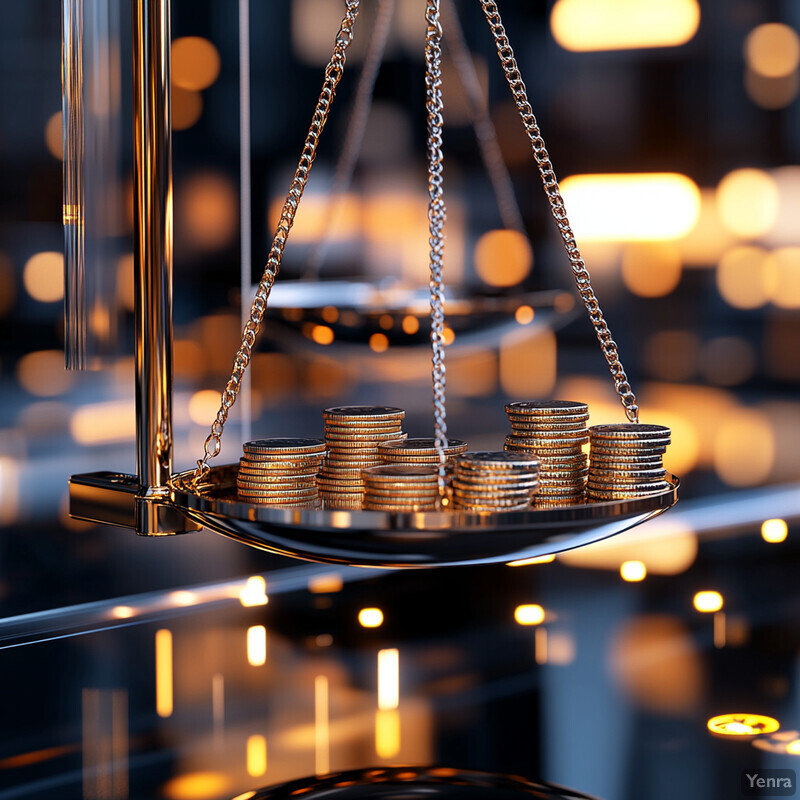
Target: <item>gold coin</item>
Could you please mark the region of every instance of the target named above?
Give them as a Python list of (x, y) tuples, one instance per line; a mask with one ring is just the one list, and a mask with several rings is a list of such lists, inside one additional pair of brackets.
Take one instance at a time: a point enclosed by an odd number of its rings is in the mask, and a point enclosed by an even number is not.
[(588, 495), (596, 499), (609, 500), (633, 499), (643, 497), (651, 497), (663, 493), (668, 487), (665, 481), (663, 486), (652, 486), (647, 489), (634, 489), (630, 487), (623, 487), (612, 489), (601, 489), (593, 487), (587, 487), (587, 491)]
[(369, 468), (364, 471), (364, 476), (366, 480), (375, 481), (409, 480), (414, 479), (422, 480), (426, 479), (431, 480), (438, 480), (438, 470), (435, 466), (419, 465), (395, 464), (383, 464)]
[(405, 416), (405, 412), (402, 408), (383, 406), (363, 406), (352, 405), (348, 406), (341, 406), (324, 409), (322, 413), (324, 419), (328, 420), (347, 421), (367, 419), (372, 420), (390, 420), (403, 419)]
[(526, 510), (531, 508), (530, 502), (512, 505), (501, 505), (493, 504), (489, 505), (469, 504), (458, 503), (454, 498), (454, 507), (460, 510), (475, 512), (507, 512), (521, 510)]
[(248, 454), (267, 455), (300, 454), (311, 454), (324, 451), (324, 443), (321, 439), (298, 438), (269, 438), (246, 442), (243, 446), (244, 452)]
[(591, 427), (590, 431), (593, 438), (602, 439), (637, 441), (657, 439), (668, 439), (672, 436), (670, 428), (658, 425), (635, 423), (595, 425)]
[(591, 463), (596, 463), (606, 468), (613, 468), (616, 466), (624, 467), (631, 464), (641, 464), (646, 465), (651, 464), (660, 465), (663, 460), (662, 454), (643, 455), (633, 454), (619, 454), (609, 455), (598, 453), (595, 448), (591, 454)]
[(318, 456), (300, 459), (295, 457), (288, 459), (281, 459), (274, 456), (266, 456), (262, 458), (249, 457), (245, 456), (240, 459), (239, 465), (261, 470), (311, 469), (319, 465), (324, 458), (324, 454), (319, 454)]
[(465, 469), (493, 471), (500, 471), (525, 469), (529, 470), (538, 469), (539, 460), (534, 456), (523, 453), (516, 453), (505, 451), (482, 451), (467, 453), (459, 456), (455, 460), (455, 465), (457, 470)]
[(588, 405), (580, 402), (552, 400), (535, 400), (533, 401), (524, 401), (512, 402), (506, 405), (505, 409), (508, 414), (523, 414), (537, 416), (556, 416), (564, 414), (580, 415), (588, 414)]
[[(437, 453), (436, 440), (429, 438), (409, 438), (402, 442), (388, 443), (381, 445), (381, 449), (387, 451), (400, 450), (409, 455), (425, 455)], [(449, 439), (447, 446), (443, 448), (445, 453), (452, 452), (465, 452), (468, 446), (465, 441), (454, 439)]]

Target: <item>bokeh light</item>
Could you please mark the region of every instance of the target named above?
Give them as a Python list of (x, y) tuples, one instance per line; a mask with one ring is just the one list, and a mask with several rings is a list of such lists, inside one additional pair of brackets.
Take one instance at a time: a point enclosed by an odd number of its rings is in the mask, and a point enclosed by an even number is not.
[(527, 237), (520, 232), (502, 229), (489, 231), (481, 236), (476, 243), (474, 253), (475, 268), (478, 275), (487, 285), (495, 287), (508, 287), (517, 285), (527, 277), (533, 263), (533, 254)]
[(771, 543), (780, 543), (786, 540), (788, 533), (788, 526), (784, 519), (775, 518), (766, 520), (762, 523), (761, 530), (762, 539), (766, 542)]
[(516, 607), (514, 613), (514, 619), (520, 625), (527, 626), (540, 625), (545, 619), (545, 613), (543, 607), (537, 604), (524, 604)]
[(45, 142), (47, 149), (55, 159), (62, 160), (63, 156), (63, 139), (62, 112), (59, 111), (50, 116), (45, 126), (44, 135)]
[(708, 730), (715, 735), (724, 736), (753, 736), (771, 733), (779, 729), (780, 723), (774, 718), (758, 714), (740, 713), (730, 713), (712, 717), (707, 724)]
[(374, 352), (381, 353), (386, 351), (389, 346), (389, 341), (386, 335), (382, 333), (373, 333), (369, 339), (369, 346)]
[(383, 624), (384, 618), (381, 608), (371, 607), (360, 609), (358, 616), (358, 621), (361, 626), (367, 628), (375, 628), (379, 627)]
[(311, 338), (317, 343), (323, 345), (330, 345), (334, 340), (334, 332), (330, 327), (322, 325), (314, 325), (311, 330)]
[(743, 383), (754, 376), (757, 366), (757, 355), (755, 349), (748, 340), (742, 337), (727, 336), (713, 338), (704, 344), (700, 355), (703, 375), (709, 383), (721, 386), (735, 386)]
[(622, 562), (620, 569), (620, 576), (627, 582), (639, 582), (644, 580), (647, 574), (646, 566), (643, 562), (636, 560)]
[(744, 238), (756, 238), (768, 232), (777, 218), (779, 203), (778, 188), (774, 178), (762, 169), (742, 168), (732, 171), (723, 177), (717, 188), (718, 209), (722, 223), (732, 234)]
[(666, 296), (676, 289), (681, 280), (682, 268), (680, 252), (676, 244), (669, 242), (632, 243), (624, 248), (622, 260), (622, 276), (625, 286), (634, 294), (642, 297), (651, 298)]
[(760, 410), (749, 408), (740, 408), (731, 411), (722, 421), (717, 431), (714, 444), (714, 467), (720, 479), (730, 486), (741, 487), (761, 484), (767, 479), (773, 466), (775, 455), (775, 440), (773, 431), (768, 418)]
[(758, 26), (749, 33), (744, 44), (744, 55), (748, 68), (758, 75), (770, 78), (783, 78), (796, 71), (800, 62), (800, 38), (794, 29), (782, 23), (766, 23)]
[(526, 325), (533, 321), (535, 314), (534, 309), (527, 305), (522, 305), (517, 308), (515, 312), (515, 320), (521, 325)]
[(694, 37), (700, 23), (700, 7), (697, 0), (610, 0), (557, 0), (552, 10), (550, 23), (553, 36), (560, 46), (571, 51), (595, 51), (678, 46), (687, 42)]
[(695, 609), (700, 612), (707, 613), (711, 613), (716, 612), (722, 609), (724, 603), (722, 595), (718, 591), (710, 590), (704, 590), (696, 593), (693, 598), (693, 604)]
[(800, 247), (782, 247), (771, 252), (768, 260), (765, 290), (773, 304), (779, 308), (792, 309), (800, 309)]
[(195, 36), (188, 36), (176, 39), (172, 42), (171, 53), (171, 79), (173, 84), (181, 89), (195, 91), (206, 89), (216, 81), (219, 75), (221, 64), (220, 56), (215, 46), (209, 40)]
[(402, 331), (408, 335), (415, 335), (419, 330), (420, 326), (417, 317), (410, 315), (403, 316), (402, 325)]
[(218, 249), (229, 243), (237, 233), (239, 224), (238, 209), (238, 193), (230, 178), (220, 173), (212, 172), (204, 172), (189, 177), (176, 192), (176, 213), (184, 225), (191, 244), (198, 248), (209, 249)]
[(37, 253), (30, 257), (25, 264), (23, 271), (23, 283), (28, 294), (34, 299), (40, 302), (47, 303), (56, 302), (62, 300), (64, 296), (64, 262), (62, 252), (46, 251)]
[(197, 123), (202, 115), (203, 109), (203, 98), (199, 92), (172, 87), (172, 124), (173, 130), (180, 131), (189, 129)]
[(747, 95), (757, 106), (769, 110), (784, 108), (792, 103), (797, 96), (800, 89), (800, 76), (796, 71), (784, 77), (774, 78), (767, 77), (746, 69), (744, 76), (744, 85)]
[(64, 356), (63, 352), (58, 350), (44, 350), (29, 353), (22, 357), (17, 364), (16, 371), (17, 378), (23, 389), (34, 395), (42, 397), (50, 397), (59, 395), (69, 390), (74, 383), (75, 373), (65, 370)]
[(753, 246), (742, 246), (733, 248), (724, 254), (719, 263), (716, 274), (716, 281), (718, 290), (723, 299), (732, 307), (740, 309), (756, 309), (767, 303), (774, 293), (773, 285), (774, 273), (768, 257), (768, 252), (762, 248)]
[(221, 396), (220, 391), (208, 389), (197, 391), (191, 396), (188, 409), (190, 418), (193, 423), (199, 425), (210, 425), (214, 419), (221, 403)]

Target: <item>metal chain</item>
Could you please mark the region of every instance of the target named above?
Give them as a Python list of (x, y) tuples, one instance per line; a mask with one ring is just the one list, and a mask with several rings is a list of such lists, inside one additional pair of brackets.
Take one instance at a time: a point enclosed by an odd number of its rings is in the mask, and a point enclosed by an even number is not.
[(375, 84), (383, 59), (394, 13), (396, 0), (378, 0), (378, 7), (372, 33), (356, 90), (352, 113), (346, 131), (340, 156), (332, 179), (329, 198), (324, 216), (325, 226), (308, 259), (308, 264), (304, 277), (308, 278), (317, 277), (324, 262), (330, 242), (331, 234), (341, 214), (343, 196), (348, 190), (362, 147), (373, 99)]
[(527, 91), (516, 62), (513, 50), (506, 34), (496, 3), (492, 0), (479, 0), (493, 35), (498, 55), (524, 126), (531, 143), (534, 157), (538, 167), (556, 224), (562, 237), (577, 288), (588, 313), (613, 379), (616, 390), (629, 421), (638, 423), (638, 409), (637, 402), (619, 357), (618, 347), (613, 339), (592, 287), (590, 275), (580, 252), (570, 225), (558, 182), (537, 122), (527, 97)]
[(328, 117), (337, 86), (343, 74), (347, 50), (352, 41), (354, 23), (359, 10), (360, 0), (346, 0), (346, 11), (336, 38), (332, 56), (326, 68), (323, 86), (314, 111), (309, 131), (306, 137), (297, 169), (292, 180), (276, 231), (266, 265), (252, 304), (249, 318), (245, 324), (240, 347), (234, 359), (232, 373), (221, 398), (221, 404), (204, 445), (204, 456), (198, 460), (195, 480), (201, 480), (209, 471), (208, 461), (219, 454), (225, 422), (240, 390), (242, 379), (249, 364), (267, 305), (268, 298), (280, 267), (284, 249), (315, 158), (319, 139)]
[(447, 434), (445, 399), (446, 375), (445, 364), (444, 327), (443, 253), (444, 249), (443, 229), (446, 215), (443, 193), (443, 158), (442, 149), (443, 105), (441, 71), (442, 49), (441, 45), (442, 35), (439, 0), (427, 0), (426, 15), (427, 22), (425, 55), (426, 69), (426, 86), (428, 181), (429, 203), (428, 207), (430, 262), (430, 303), (432, 358), (432, 375), (434, 419), (436, 449), (439, 459), (439, 489), (443, 496), (445, 488), (444, 469), (446, 460)]

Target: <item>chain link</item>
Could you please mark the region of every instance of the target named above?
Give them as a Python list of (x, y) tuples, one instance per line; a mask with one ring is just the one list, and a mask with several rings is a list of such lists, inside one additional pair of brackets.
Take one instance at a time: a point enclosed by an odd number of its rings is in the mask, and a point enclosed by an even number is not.
[(234, 359), (232, 373), (221, 398), (221, 404), (204, 445), (204, 456), (196, 462), (195, 482), (201, 479), (209, 472), (208, 461), (218, 455), (221, 449), (221, 441), (228, 414), (235, 402), (259, 332), (271, 290), (279, 270), (285, 246), (316, 155), (319, 138), (326, 123), (337, 86), (343, 74), (347, 50), (352, 41), (354, 24), (359, 10), (360, 0), (346, 0), (346, 11), (336, 38), (332, 56), (326, 68), (323, 86), (313, 114), (311, 125), (305, 140), (298, 166), (290, 185), (265, 268), (251, 307), (250, 315), (244, 327), (241, 344)]
[(445, 494), (444, 469), (446, 460), (447, 434), (445, 399), (446, 375), (445, 365), (443, 264), (444, 239), (443, 234), (446, 212), (443, 196), (443, 158), (442, 149), (443, 105), (441, 71), (442, 47), (442, 32), (439, 0), (427, 0), (426, 15), (427, 26), (425, 55), (426, 69), (426, 85), (428, 184), (429, 203), (428, 207), (430, 262), (430, 303), (432, 358), (432, 377), (435, 437), (436, 447), (439, 458), (439, 493)]
[(591, 278), (580, 252), (570, 225), (558, 182), (546, 147), (528, 99), (526, 87), (520, 73), (496, 3), (492, 0), (479, 0), (494, 38), (498, 55), (517, 108), (532, 146), (533, 153), (555, 221), (564, 244), (578, 291), (585, 306), (611, 373), (617, 393), (629, 422), (638, 422), (638, 409), (637, 402), (619, 357), (618, 347), (613, 339), (591, 284)]

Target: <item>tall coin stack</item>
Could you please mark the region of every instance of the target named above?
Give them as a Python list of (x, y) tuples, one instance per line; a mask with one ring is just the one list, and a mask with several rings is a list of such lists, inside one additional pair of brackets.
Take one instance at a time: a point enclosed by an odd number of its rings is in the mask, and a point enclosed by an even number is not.
[(403, 409), (383, 406), (342, 406), (325, 409), (323, 413), (325, 429), (325, 442), (328, 454), (318, 477), (319, 490), (326, 507), (341, 509), (360, 509), (365, 491), (362, 470), (382, 464), (382, 460), (378, 452), (380, 443), (403, 438), (402, 423), (405, 413)]
[(364, 469), (363, 476), (365, 484), (364, 509), (386, 511), (428, 511), (436, 510), (439, 496), (438, 475), (438, 468), (432, 465), (390, 464)]
[(319, 501), (317, 475), (325, 455), (325, 443), (319, 439), (295, 438), (270, 438), (251, 441), (244, 444), (244, 454), (240, 461), (237, 477), (237, 493), (245, 502), (295, 507), (316, 506)]
[(635, 423), (599, 425), (590, 428), (590, 463), (587, 488), (588, 495), (595, 500), (613, 500), (649, 496), (665, 490), (668, 485), (662, 459), (671, 438), (671, 430), (665, 426)]
[(587, 457), (582, 448), (589, 440), (586, 424), (589, 416), (587, 403), (551, 400), (514, 402), (507, 405), (506, 409), (513, 432), (505, 438), (505, 450), (529, 452), (537, 456), (541, 462), (539, 472), (539, 487), (535, 500), (536, 507), (545, 507), (579, 503), (583, 501), (587, 476)]
[(456, 457), (454, 462), (453, 493), (453, 505), (456, 510), (487, 511), (510, 511), (528, 508), (538, 487), (539, 459), (531, 453), (501, 451), (497, 452), (479, 452), (467, 453)]

